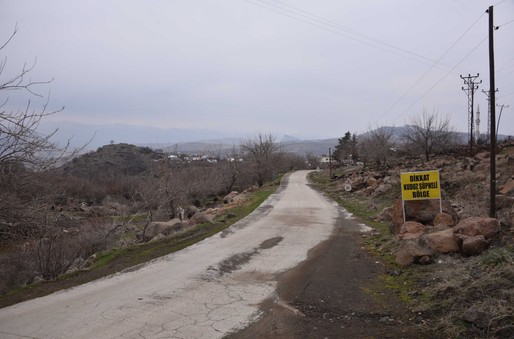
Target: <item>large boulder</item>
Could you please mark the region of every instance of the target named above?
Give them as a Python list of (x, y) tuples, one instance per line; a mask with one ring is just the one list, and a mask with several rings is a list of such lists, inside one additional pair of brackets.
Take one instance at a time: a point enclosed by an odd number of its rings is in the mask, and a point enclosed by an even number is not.
[(374, 196), (382, 194), (389, 192), (392, 188), (392, 185), (390, 184), (380, 184), (374, 191), (372, 194)]
[(401, 266), (404, 267), (408, 266), (414, 263), (417, 264), (428, 264), (432, 262), (433, 258), (433, 251), (422, 246), (418, 242), (414, 240), (408, 240), (403, 242), (401, 246), (396, 255), (396, 263)]
[[(441, 206), (442, 204), (442, 212), (450, 215), (454, 219), (454, 223), (458, 222), (459, 217), (449, 202), (443, 200), (440, 206), (439, 199), (430, 199), (428, 200), (421, 200), (405, 201), (405, 215), (406, 213), (405, 221), (416, 221), (425, 225), (433, 225), (437, 215), (441, 212)], [(404, 222), (402, 200), (397, 200), (393, 206), (392, 219), (392, 230), (395, 234), (399, 233), (401, 227)]]
[(193, 205), (190, 205), (186, 208), (185, 213), (188, 219), (190, 219), (195, 213), (199, 212), (199, 208)]
[(207, 217), (204, 213), (200, 212), (196, 212), (189, 220), (190, 224), (199, 224), (208, 223), (212, 223), (211, 219)]
[(438, 253), (444, 254), (451, 253), (456, 253), (460, 251), (460, 244), (461, 240), (453, 233), (453, 229), (449, 229), (440, 231), (424, 235), (419, 238), (420, 244)]
[(178, 230), (182, 227), (182, 223), (180, 219), (174, 218), (169, 221), (163, 222), (156, 221), (150, 223), (146, 229), (143, 238), (145, 242), (151, 239), (160, 234), (164, 235), (162, 236), (168, 235)]
[(403, 240), (413, 239), (417, 239), (425, 233), (425, 227), (423, 224), (413, 221), (406, 221), (401, 227), (399, 234), (399, 238)]
[(499, 221), (495, 218), (481, 217), (470, 217), (459, 222), (458, 225), (453, 228), (454, 234), (460, 234), (469, 236), (473, 236), (482, 235), (486, 239), (491, 239), (501, 230)]
[(237, 191), (232, 191), (223, 198), (223, 202), (224, 204), (228, 204), (232, 202), (233, 202), (234, 198), (239, 194)]
[(439, 227), (451, 227), (455, 226), (456, 221), (453, 216), (447, 213), (442, 212), (437, 214), (434, 220), (434, 226)]
[(481, 254), (485, 250), (489, 247), (489, 243), (484, 236), (480, 235), (475, 236), (457, 235), (462, 241), (461, 250), (462, 254), (468, 256)]

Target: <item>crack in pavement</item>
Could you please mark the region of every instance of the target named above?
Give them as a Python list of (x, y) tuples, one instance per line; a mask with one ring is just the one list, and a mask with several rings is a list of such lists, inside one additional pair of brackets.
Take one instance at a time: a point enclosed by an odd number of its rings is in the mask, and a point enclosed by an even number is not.
[(116, 275), (81, 286), (62, 294), (43, 298), (0, 310), (0, 323), (4, 332), (13, 332), (19, 337), (29, 334), (42, 338), (142, 337), (149, 338), (219, 338), (235, 331), (260, 318), (263, 314), (259, 307), (262, 302), (276, 294), (278, 275), (306, 259), (309, 250), (330, 236), (339, 215), (338, 211), (318, 193), (305, 186), (307, 172), (298, 172), (291, 175), (290, 180), (295, 185), (282, 186), (279, 193), (272, 195), (257, 213), (230, 227), (231, 233), (211, 237), (177, 253), (156, 260), (135, 270)]

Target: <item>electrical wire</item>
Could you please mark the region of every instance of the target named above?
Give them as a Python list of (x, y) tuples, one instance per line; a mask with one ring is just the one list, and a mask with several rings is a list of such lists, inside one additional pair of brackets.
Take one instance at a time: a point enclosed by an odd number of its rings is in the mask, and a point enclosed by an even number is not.
[(498, 77), (498, 81), (499, 80), (503, 79), (509, 76), (513, 73), (514, 73), (514, 70), (510, 70), (509, 72), (502, 75)]
[(514, 58), (513, 58), (508, 61), (502, 66), (498, 68), (499, 69), (495, 71), (497, 72), (501, 72), (505, 70), (507, 70), (514, 66)]
[(501, 99), (509, 96), (514, 95), (514, 92), (504, 95), (501, 96), (496, 99)]
[(432, 59), (410, 51), (383, 41), (360, 32), (354, 30), (350, 28), (345, 26), (326, 19), (317, 15), (313, 14), (299, 8), (285, 3), (278, 0), (274, 1), (276, 3), (270, 3), (269, 1), (261, 0), (254, 0), (285, 10), (285, 9), (281, 7), (276, 5), (277, 2), (283, 6), (291, 8), (299, 13), (298, 14), (302, 16), (311, 20), (315, 20), (319, 22), (327, 25), (344, 31), (350, 34), (355, 35), (359, 37), (379, 44), (411, 55), (431, 62), (435, 62)]
[[(263, 8), (276, 13), (311, 25), (318, 28), (370, 46), (399, 56), (431, 67), (436, 61), (432, 59), (407, 50), (390, 44), (353, 30), (349, 28), (332, 22), (290, 5), (277, 1), (273, 3), (263, 0), (241, 0), (255, 6)], [(451, 69), (451, 66), (438, 63), (437, 67), (446, 70)], [(277, 3), (293, 9), (291, 10), (277, 5)], [(266, 4), (266, 6), (261, 4)]]
[[(422, 74), (422, 76), (415, 81), (400, 97), (400, 98), (393, 103), (386, 111), (381, 114), (377, 120), (378, 121), (380, 120), (388, 113), (409, 93), (432, 71), (436, 64), (446, 56), (453, 48), (456, 44), (462, 40), (462, 39), (475, 25), (486, 13), (482, 13), (464, 32), (439, 58), (429, 69)], [(458, 63), (460, 64), (463, 60)]]
[(514, 22), (514, 19), (511, 20), (505, 23), (501, 24), (497, 26), (499, 28), (505, 26)]
[[(453, 69), (449, 71), (442, 77), (431, 87), (421, 96), (398, 116), (396, 117), (395, 121), (396, 121), (400, 118), (408, 111), (414, 106), (418, 103), (436, 87), (451, 73), (452, 73)], [(482, 43), (488, 39), (488, 36), (487, 36), (481, 40), (476, 46), (459, 61), (454, 67), (455, 68), (472, 54)]]
[[(446, 74), (442, 77), (420, 97), (397, 117), (399, 118), (402, 116), (425, 97), (447, 77), (451, 73), (455, 72), (458, 66), (474, 52), (487, 38), (482, 39), (478, 44), (455, 65), (451, 67), (440, 62), (449, 52), (475, 25), (485, 14), (485, 12), (471, 24), (469, 28), (445, 51), (441, 57), (435, 60), (393, 45), (349, 28), (285, 3), (278, 0), (271, 2), (263, 0), (242, 0), (255, 6), (263, 8), (276, 13), (308, 24), (318, 28), (370, 46), (417, 62), (431, 67), (407, 89), (398, 100), (381, 115), (378, 120), (388, 113), (414, 88), (436, 67), (447, 70)], [(504, 26), (514, 22), (514, 19), (499, 26), (498, 27)], [(494, 6), (498, 6), (507, 0), (502, 0)]]
[(498, 3), (493, 6), (498, 6), (505, 2), (506, 1), (508, 0), (503, 0)]

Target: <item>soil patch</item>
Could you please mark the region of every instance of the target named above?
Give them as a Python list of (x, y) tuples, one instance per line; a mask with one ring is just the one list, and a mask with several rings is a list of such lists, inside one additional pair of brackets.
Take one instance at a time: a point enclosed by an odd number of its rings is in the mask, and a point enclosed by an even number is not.
[(327, 240), (311, 250), (307, 259), (295, 268), (283, 274), (278, 283), (278, 296), (274, 299), (268, 299), (261, 306), (262, 316), (259, 321), (240, 331), (229, 336), (229, 338), (268, 338), (272, 337), (301, 338), (427, 338), (434, 337), (421, 321), (398, 297), (391, 289), (376, 289), (378, 277), (386, 272), (385, 266), (377, 261), (357, 246), (359, 234), (352, 230), (355, 229), (352, 221), (341, 219), (332, 236)]

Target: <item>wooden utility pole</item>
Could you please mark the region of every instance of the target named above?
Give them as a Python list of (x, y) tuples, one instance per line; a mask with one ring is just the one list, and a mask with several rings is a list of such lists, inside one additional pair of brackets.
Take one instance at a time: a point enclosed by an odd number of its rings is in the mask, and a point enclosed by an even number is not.
[(333, 179), (332, 178), (332, 159), (331, 148), (329, 148), (329, 180)]
[(496, 190), (496, 105), (495, 98), (496, 96), (494, 91), (495, 85), (494, 51), (494, 31), (499, 27), (495, 27), (493, 21), (493, 6), (490, 6), (487, 11), (489, 15), (489, 61), (490, 83), (490, 87), (491, 91), (490, 96), (490, 124), (491, 128), (490, 137), (490, 208), (489, 215), (492, 219), (496, 217), (496, 206), (495, 202)]

